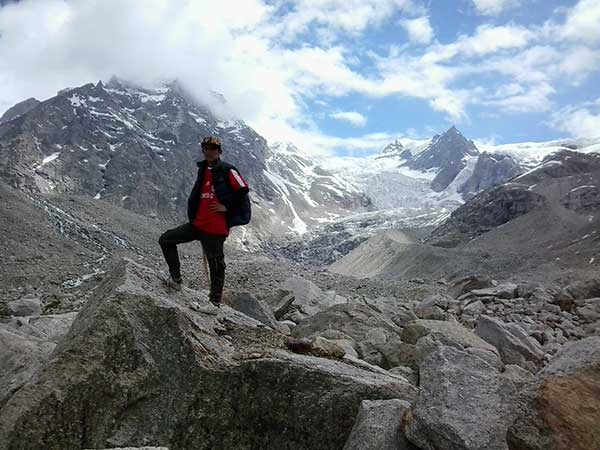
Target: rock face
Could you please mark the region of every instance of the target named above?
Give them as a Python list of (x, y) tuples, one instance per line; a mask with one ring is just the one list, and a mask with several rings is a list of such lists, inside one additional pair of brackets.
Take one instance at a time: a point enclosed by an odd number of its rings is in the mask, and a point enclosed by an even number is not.
[(507, 155), (493, 154), (484, 152), (479, 155), (471, 176), (458, 190), (466, 197), (471, 197), (481, 191), (504, 182), (521, 172), (522, 170), (518, 162), (513, 158)]
[(405, 412), (410, 407), (409, 403), (396, 399), (390, 400), (362, 401), (352, 432), (343, 450), (365, 450), (369, 449), (388, 450), (407, 450), (416, 449), (405, 437), (401, 427), (401, 420)]
[(462, 242), (467, 241), (529, 212), (544, 207), (547, 200), (541, 195), (528, 190), (528, 186), (510, 183), (495, 187), (483, 192), (453, 212), (448, 220), (442, 225), (431, 233), (430, 237), (425, 241), (433, 245), (447, 247), (453, 247)]
[[(362, 400), (398, 398), (413, 401), (416, 389), (398, 377), (379, 372), (372, 372), (334, 360), (290, 353), (284, 349), (285, 336), (256, 325), (256, 321), (224, 305), (218, 316), (206, 315), (191, 310), (188, 305), (203, 296), (185, 287), (180, 293), (166, 293), (153, 271), (125, 259), (109, 273), (92, 298), (80, 312), (64, 340), (56, 348), (52, 358), (34, 378), (10, 397), (0, 410), (0, 450), (32, 449), (64, 450), (88, 448), (135, 447), (153, 445), (171, 448), (226, 449), (290, 448), (301, 449), (342, 449)], [(328, 427), (315, 427), (314, 423), (327, 423)]]
[(455, 348), (442, 346), (426, 358), (420, 368), (420, 393), (416, 403), (406, 417), (406, 432), (408, 439), (422, 449), (465, 450), (507, 450), (506, 430), (513, 421), (515, 413), (513, 404), (516, 393), (516, 387), (512, 381), (505, 377), (494, 368), (481, 359)]
[(9, 121), (19, 116), (28, 112), (34, 108), (42, 102), (34, 98), (30, 98), (18, 103), (7, 110), (0, 118), (0, 123)]
[(565, 345), (548, 366), (539, 373), (537, 379), (527, 389), (522, 396), (519, 414), (509, 430), (508, 436), (509, 448), (515, 450), (587, 450), (600, 448), (600, 337), (595, 336)]

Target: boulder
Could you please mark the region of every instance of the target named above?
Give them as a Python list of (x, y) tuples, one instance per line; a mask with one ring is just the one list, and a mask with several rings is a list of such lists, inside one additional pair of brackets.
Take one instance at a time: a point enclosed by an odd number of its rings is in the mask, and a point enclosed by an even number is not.
[(498, 353), (495, 347), (483, 340), (472, 332), (456, 322), (445, 321), (417, 320), (408, 324), (404, 329), (401, 336), (403, 342), (410, 344), (416, 344), (419, 339), (430, 334), (445, 345), (453, 346), (459, 348), (463, 348), (476, 347), (486, 349), (494, 353)]
[(411, 406), (407, 402), (397, 399), (392, 399), (388, 400), (376, 400), (372, 401), (366, 400), (361, 403), (353, 429), (343, 450), (411, 450), (415, 448), (405, 437), (401, 427), (401, 420), (404, 413)]
[(348, 302), (344, 297), (338, 295), (333, 291), (324, 292), (317, 286), (313, 283), (301, 277), (296, 276), (285, 281), (281, 287), (282, 290), (286, 290), (292, 292), (294, 296), (294, 300), (290, 304), (286, 313), (279, 318), (288, 319), (298, 322), (307, 317), (309, 317), (334, 305)]
[(494, 318), (485, 315), (481, 315), (477, 323), (477, 327), (475, 333), (484, 340), (495, 347), (498, 351), (502, 360), (506, 364), (515, 364), (530, 371), (534, 371), (543, 364), (544, 351), (539, 343), (525, 332), (518, 324), (504, 323)]
[(472, 332), (456, 322), (423, 320), (417, 320), (407, 325), (402, 332), (402, 344), (398, 346), (399, 359), (395, 362), (401, 365), (406, 365), (418, 371), (423, 360), (432, 352), (442, 345), (454, 347), (463, 350), (471, 351), (476, 349), (480, 352), (476, 355), (498, 367), (502, 365), (496, 348), (483, 340)]
[(152, 270), (125, 258), (108, 272), (46, 364), (0, 408), (0, 450), (72, 450), (86, 448), (138, 447), (148, 444), (174, 448), (249, 450), (258, 448), (341, 449), (352, 428), (360, 403), (365, 400), (398, 398), (411, 402), (416, 396), (416, 388), (400, 377), (348, 364), (338, 360), (291, 353), (285, 349), (285, 337), (224, 304), (218, 315), (203, 314), (190, 308), (193, 301), (202, 301), (203, 294), (185, 287), (179, 292), (167, 292)]
[(459, 279), (452, 282), (452, 287), (456, 297), (458, 297), (473, 290), (478, 289), (482, 289), (491, 287), (494, 285), (494, 281), (490, 276), (486, 275), (475, 275)]
[(397, 326), (382, 313), (363, 303), (352, 302), (333, 306), (302, 321), (292, 331), (293, 336), (301, 338), (321, 336), (333, 339), (350, 339), (354, 342), (354, 346), (358, 353), (359, 357), (372, 364), (387, 368), (397, 365), (388, 360), (389, 352), (396, 352), (394, 343), (399, 342), (401, 329)]
[(445, 320), (446, 316), (445, 310), (446, 312), (450, 300), (447, 296), (440, 294), (435, 294), (428, 297), (416, 306), (414, 310), (417, 317), (421, 319), (438, 320)]
[(505, 299), (512, 299), (517, 297), (517, 285), (512, 283), (506, 283), (504, 284), (500, 284), (496, 286), (480, 289), (471, 290), (468, 294), (469, 296), (484, 297), (488, 296), (497, 297)]
[(276, 318), (279, 320), (288, 312), (290, 307), (295, 299), (294, 293), (292, 291), (281, 289), (277, 289), (274, 291), (267, 295), (261, 297), (260, 299), (264, 301), (271, 309)]
[(26, 334), (6, 324), (0, 324), (0, 409), (8, 401), (15, 392), (28, 382), (40, 367), (45, 363), (56, 346), (56, 344), (40, 338)]
[(268, 306), (263, 302), (247, 292), (244, 292), (232, 297), (229, 301), (229, 306), (245, 314), (274, 329), (278, 329), (279, 324), (278, 324), (277, 320)]
[(399, 375), (405, 378), (413, 384), (417, 386), (419, 381), (418, 378), (418, 373), (410, 367), (406, 366), (397, 366), (390, 369), (389, 370), (390, 373)]
[(464, 450), (507, 450), (506, 431), (514, 419), (516, 388), (513, 382), (483, 360), (453, 347), (442, 346), (438, 348), (425, 359), (420, 368), (420, 394), (412, 408), (405, 416), (405, 431), (408, 439), (422, 449)]
[(24, 298), (16, 300), (7, 303), (9, 314), (13, 316), (37, 316), (41, 315), (42, 311), (42, 304), (40, 299), (36, 298)]
[(537, 374), (535, 379), (522, 394), (519, 406), (519, 412), (508, 432), (508, 442), (510, 450), (588, 450), (600, 448), (600, 337), (595, 336), (566, 344), (548, 365)]

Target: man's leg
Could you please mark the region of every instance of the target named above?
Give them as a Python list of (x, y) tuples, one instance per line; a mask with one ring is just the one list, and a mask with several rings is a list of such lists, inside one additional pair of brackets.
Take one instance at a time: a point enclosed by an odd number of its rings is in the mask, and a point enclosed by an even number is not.
[(208, 261), (210, 273), (210, 293), (209, 297), (210, 301), (216, 304), (220, 304), (224, 284), (226, 264), (225, 263), (223, 248), (226, 236), (213, 235), (201, 233), (201, 242)]
[(200, 234), (198, 230), (195, 229), (191, 223), (187, 223), (176, 228), (167, 231), (160, 236), (159, 241), (165, 259), (169, 267), (170, 274), (173, 280), (181, 280), (180, 263), (177, 248), (178, 244), (190, 242), (199, 239)]

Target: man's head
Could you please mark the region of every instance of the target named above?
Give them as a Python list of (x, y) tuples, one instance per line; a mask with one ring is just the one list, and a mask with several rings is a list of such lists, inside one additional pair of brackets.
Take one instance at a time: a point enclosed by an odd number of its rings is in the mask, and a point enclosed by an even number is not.
[(215, 162), (219, 159), (222, 152), (221, 143), (220, 139), (214, 136), (208, 136), (203, 139), (201, 143), (202, 151), (206, 161), (209, 163)]

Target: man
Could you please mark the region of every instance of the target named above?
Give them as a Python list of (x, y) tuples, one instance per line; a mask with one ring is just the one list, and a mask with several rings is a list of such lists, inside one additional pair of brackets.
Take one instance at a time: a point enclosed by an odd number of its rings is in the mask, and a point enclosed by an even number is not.
[[(247, 198), (248, 186), (235, 167), (221, 160), (222, 149), (220, 140), (212, 135), (203, 139), (201, 145), (204, 160), (196, 163), (198, 167), (197, 179), (188, 200), (188, 223), (167, 231), (160, 236), (159, 241), (171, 275), (163, 280), (167, 285), (177, 290), (181, 289), (182, 281), (177, 245), (200, 239), (207, 260), (210, 272), (210, 286), (209, 305), (201, 308), (207, 312), (216, 313), (220, 306), (224, 282), (226, 264), (224, 258), (223, 247), (231, 226), (249, 222), (249, 202)], [(239, 214), (244, 212), (242, 206), (246, 200), (248, 206), (248, 220), (240, 219)]]

